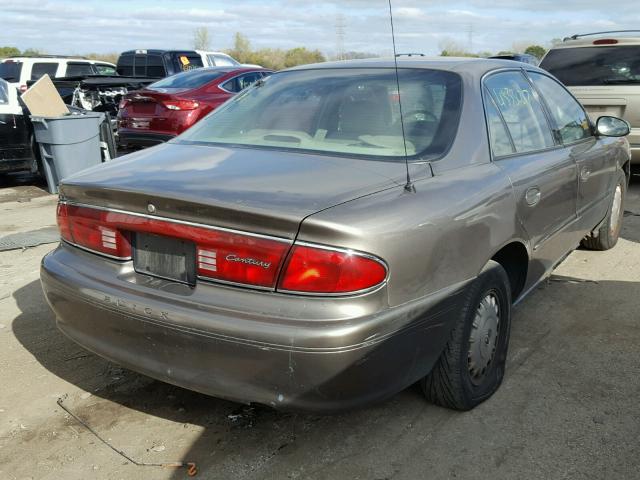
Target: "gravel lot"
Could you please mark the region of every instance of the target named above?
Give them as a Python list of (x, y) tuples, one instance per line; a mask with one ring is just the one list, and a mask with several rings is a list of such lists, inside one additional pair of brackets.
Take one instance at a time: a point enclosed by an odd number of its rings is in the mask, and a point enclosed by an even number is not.
[[(410, 388), (383, 404), (338, 416), (316, 416), (280, 413), (262, 407), (250, 408), (194, 393), (126, 371), (81, 349), (58, 332), (39, 285), (39, 262), (54, 244), (0, 253), (0, 479), (187, 479), (186, 470), (134, 465), (101, 443), (56, 404), (57, 397), (68, 394), (67, 405), (112, 444), (139, 462), (193, 461), (198, 464), (200, 479), (438, 479), (442, 478), (475, 479), (638, 479), (640, 470), (640, 379), (640, 302), (640, 176), (630, 188), (622, 240), (609, 252), (576, 251), (557, 269), (553, 276), (514, 311), (509, 365), (503, 386), (493, 398), (467, 414), (452, 412), (426, 403), (416, 388)], [(55, 197), (47, 194), (27, 177), (13, 177), (0, 183), (0, 237), (19, 232), (30, 232), (55, 224)]]

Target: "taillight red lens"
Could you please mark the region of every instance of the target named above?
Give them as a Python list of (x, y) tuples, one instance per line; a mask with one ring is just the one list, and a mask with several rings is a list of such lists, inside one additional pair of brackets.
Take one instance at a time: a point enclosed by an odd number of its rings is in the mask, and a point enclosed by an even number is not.
[(278, 286), (278, 290), (309, 293), (340, 294), (351, 293), (369, 289), (378, 286), (386, 279), (387, 271), (385, 266), (380, 260), (355, 252), (333, 250), (308, 246), (297, 245), (293, 247)]
[(161, 103), (166, 107), (171, 110), (194, 110), (200, 106), (199, 102), (192, 100), (166, 100)]
[(614, 39), (601, 39), (593, 41), (593, 45), (610, 45), (617, 44), (618, 42), (618, 40)]
[(64, 240), (84, 248), (121, 259), (127, 259), (131, 257), (131, 246), (128, 234), (118, 229), (113, 223), (109, 217), (117, 214), (105, 211), (63, 204), (59, 204), (57, 215), (61, 236)]
[(131, 244), (130, 240), (135, 232), (141, 232), (188, 240), (195, 244), (197, 251), (197, 270), (199, 276), (214, 280), (273, 288), (282, 262), (290, 245), (290, 241), (281, 241), (260, 236), (187, 224), (179, 222), (152, 218), (120, 212), (113, 212), (65, 204), (59, 204), (58, 209), (58, 222), (62, 238), (69, 242), (94, 251), (126, 259), (131, 257)]

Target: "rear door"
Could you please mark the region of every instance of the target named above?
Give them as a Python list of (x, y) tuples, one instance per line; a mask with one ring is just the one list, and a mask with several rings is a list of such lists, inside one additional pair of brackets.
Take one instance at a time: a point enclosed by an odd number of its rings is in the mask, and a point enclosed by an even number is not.
[(607, 148), (608, 140), (600, 140), (595, 136), (587, 115), (583, 108), (563, 86), (549, 76), (535, 72), (528, 72), (528, 76), (541, 94), (549, 112), (556, 135), (565, 147), (569, 148), (577, 164), (579, 181), (578, 186), (577, 213), (581, 223), (585, 229), (591, 229), (606, 215), (608, 206), (607, 200), (616, 166), (615, 158)]
[(578, 240), (575, 229), (577, 190), (577, 168), (569, 150), (564, 148), (555, 140), (547, 117), (538, 95), (520, 69), (492, 74), (484, 80), (484, 99), (493, 157), (496, 163), (509, 177), (512, 183), (519, 219), (529, 236), (534, 256), (529, 273), (529, 285), (551, 270), (564, 254), (572, 249)]

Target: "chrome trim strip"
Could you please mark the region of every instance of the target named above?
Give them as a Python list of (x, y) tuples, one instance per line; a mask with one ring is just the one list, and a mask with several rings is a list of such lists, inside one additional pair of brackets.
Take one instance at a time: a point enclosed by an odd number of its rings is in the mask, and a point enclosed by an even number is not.
[(69, 245), (80, 249), (90, 253), (94, 254), (114, 260), (123, 262), (126, 261), (131, 261), (133, 257), (119, 257), (90, 249), (86, 247), (76, 244), (65, 239), (60, 238), (61, 243), (65, 243)]
[(272, 236), (222, 227), (203, 224), (182, 220), (159, 216), (146, 214), (124, 210), (92, 205), (84, 204), (66, 200), (58, 202), (64, 204), (97, 210), (124, 214), (143, 218), (152, 219), (178, 224), (203, 228), (211, 230), (244, 235), (292, 244), (294, 239), (288, 239), (281, 237)]
[(202, 281), (208, 284), (219, 284), (225, 286), (234, 286), (243, 288), (248, 289), (264, 291), (274, 292), (274, 287), (267, 287), (258, 285), (246, 284), (229, 281), (197, 275), (197, 279)]

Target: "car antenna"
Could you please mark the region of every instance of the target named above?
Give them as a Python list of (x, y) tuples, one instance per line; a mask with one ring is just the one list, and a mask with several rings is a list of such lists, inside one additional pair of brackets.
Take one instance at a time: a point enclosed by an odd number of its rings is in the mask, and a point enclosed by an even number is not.
[(400, 121), (402, 132), (406, 171), (406, 180), (405, 191), (415, 191), (410, 178), (408, 155), (403, 116), (399, 76), (398, 66), (395, 37), (392, 8), (392, 0), (388, 0), (392, 39), (396, 82), (398, 93), (398, 101), (399, 105)]

